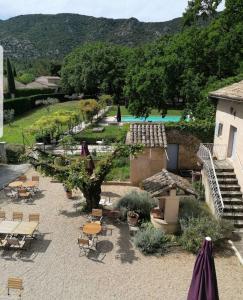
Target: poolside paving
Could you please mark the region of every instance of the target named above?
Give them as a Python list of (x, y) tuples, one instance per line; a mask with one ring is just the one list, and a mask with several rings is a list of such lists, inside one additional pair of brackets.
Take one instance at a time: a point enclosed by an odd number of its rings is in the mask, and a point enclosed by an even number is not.
[(0, 164), (0, 189), (11, 181), (15, 180), (18, 177), (26, 172), (30, 167), (30, 165), (28, 164), (10, 165), (11, 164)]
[[(41, 213), (40, 230), (43, 236), (32, 243), (31, 249), (27, 251), (0, 251), (0, 299), (16, 299), (14, 292), (8, 298), (6, 286), (7, 278), (11, 276), (18, 276), (22, 278), (24, 283), (23, 299), (38, 300), (58, 299), (62, 300), (91, 299), (124, 299), (128, 300), (139, 299), (182, 300), (186, 299), (195, 260), (195, 256), (182, 252), (176, 252), (160, 257), (152, 256), (148, 258), (135, 249), (131, 241), (126, 224), (111, 224), (113, 231), (112, 235), (100, 237), (99, 249), (101, 253), (96, 261), (95, 256), (88, 257), (80, 257), (77, 241), (80, 231), (79, 227), (86, 222), (85, 216), (80, 215), (79, 207), (80, 195), (76, 194), (73, 200), (67, 199), (61, 184), (56, 182), (51, 182), (50, 178), (40, 177), (40, 186), (42, 193), (31, 205), (24, 202), (14, 203), (10, 200), (6, 200), (1, 193), (2, 202), (1, 209), (5, 210), (10, 220), (13, 211), (23, 211), (25, 221), (29, 212), (37, 212)], [(235, 300), (242, 299), (243, 269), (235, 255), (215, 258), (221, 300)], [(118, 196), (122, 195), (133, 187), (110, 186), (103, 186), (103, 191), (116, 193)], [(28, 170), (27, 176), (34, 174), (34, 170)]]

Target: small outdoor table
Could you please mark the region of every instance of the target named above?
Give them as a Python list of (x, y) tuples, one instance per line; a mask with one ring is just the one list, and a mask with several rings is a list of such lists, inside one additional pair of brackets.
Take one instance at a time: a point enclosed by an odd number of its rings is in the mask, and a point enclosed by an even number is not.
[(92, 235), (100, 233), (102, 229), (100, 224), (92, 222), (93, 223), (88, 223), (83, 226), (83, 231), (85, 234)]
[(38, 222), (28, 222), (22, 221), (13, 231), (12, 233), (14, 234), (25, 235), (32, 236), (34, 232), (37, 228), (38, 226)]
[(19, 221), (2, 221), (0, 224), (0, 234), (12, 234), (15, 229), (20, 223)]
[(23, 184), (23, 182), (21, 181), (13, 181), (15, 182), (11, 182), (9, 185), (9, 187), (13, 188), (17, 188), (22, 186)]
[(37, 184), (36, 181), (27, 181), (23, 183), (22, 186), (28, 188), (34, 188), (36, 185)]

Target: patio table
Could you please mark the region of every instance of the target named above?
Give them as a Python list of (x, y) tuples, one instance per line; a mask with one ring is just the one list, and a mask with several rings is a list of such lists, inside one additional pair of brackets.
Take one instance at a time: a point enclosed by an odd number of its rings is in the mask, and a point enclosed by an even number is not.
[(0, 234), (12, 234), (15, 229), (19, 224), (21, 222), (17, 221), (2, 221), (0, 224)]
[(38, 222), (26, 222), (24, 221), (22, 222), (16, 227), (12, 233), (14, 234), (25, 235), (31, 235), (29, 236), (33, 235), (34, 231), (36, 230), (38, 226)]
[(9, 185), (9, 187), (13, 188), (17, 188), (22, 186), (23, 184), (23, 182), (21, 181), (13, 181), (15, 182), (11, 182)]
[(28, 188), (32, 188), (36, 187), (37, 183), (36, 181), (27, 181), (23, 183), (22, 186)]
[(97, 223), (91, 222), (93, 223), (88, 223), (83, 226), (83, 231), (85, 234), (92, 235), (100, 233), (102, 229), (101, 225)]

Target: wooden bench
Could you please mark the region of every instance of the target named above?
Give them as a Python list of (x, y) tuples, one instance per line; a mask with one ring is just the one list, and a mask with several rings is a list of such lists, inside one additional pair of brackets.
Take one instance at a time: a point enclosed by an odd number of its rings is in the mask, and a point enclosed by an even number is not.
[(8, 282), (7, 287), (8, 291), (8, 295), (10, 295), (9, 293), (10, 289), (14, 289), (19, 290), (20, 294), (19, 292), (19, 297), (21, 297), (21, 293), (23, 289), (23, 280), (19, 278), (14, 277), (10, 277), (9, 279), (8, 277)]

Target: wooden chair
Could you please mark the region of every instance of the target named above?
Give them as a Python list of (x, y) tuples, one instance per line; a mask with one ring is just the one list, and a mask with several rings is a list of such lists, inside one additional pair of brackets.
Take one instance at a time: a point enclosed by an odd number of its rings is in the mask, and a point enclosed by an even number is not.
[(40, 183), (39, 182), (39, 176), (32, 176), (32, 181)]
[(27, 180), (27, 176), (26, 175), (22, 175), (18, 178), (18, 182), (19, 181), (25, 182)]
[(91, 216), (91, 220), (94, 221), (99, 221), (97, 222), (101, 223), (103, 217), (103, 213), (102, 209), (92, 209)]
[(95, 237), (91, 240), (87, 239), (80, 237), (82, 238), (78, 238), (78, 243), (80, 250), (80, 257), (82, 252), (83, 254), (84, 252), (85, 256), (87, 256), (90, 250), (95, 251), (96, 251), (96, 247), (98, 239), (99, 238)]
[(5, 187), (4, 190), (4, 192), (7, 198), (8, 197), (13, 199), (17, 199), (18, 197), (18, 192), (9, 187)]
[(35, 187), (33, 189), (34, 192), (40, 192), (39, 185), (39, 176), (35, 176), (37, 175), (33, 176), (32, 177), (32, 181), (35, 182)]
[(13, 212), (13, 216), (12, 220), (15, 221), (22, 221), (23, 219), (23, 212)]
[(6, 215), (5, 211), (0, 210), (0, 218), (1, 220), (5, 220), (6, 216)]
[(29, 214), (29, 222), (38, 222), (39, 224), (40, 218), (40, 214), (38, 213), (33, 213)]
[(13, 277), (9, 277), (8, 280), (7, 288), (8, 290), (8, 295), (10, 295), (9, 290), (10, 292), (10, 288), (11, 289), (19, 290), (20, 294), (19, 292), (19, 297), (21, 297), (21, 293), (23, 289), (23, 280), (19, 278)]
[(26, 188), (22, 188), (18, 190), (18, 198), (21, 199), (29, 200), (32, 199), (31, 191), (30, 193)]

